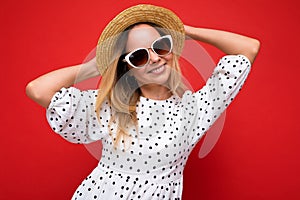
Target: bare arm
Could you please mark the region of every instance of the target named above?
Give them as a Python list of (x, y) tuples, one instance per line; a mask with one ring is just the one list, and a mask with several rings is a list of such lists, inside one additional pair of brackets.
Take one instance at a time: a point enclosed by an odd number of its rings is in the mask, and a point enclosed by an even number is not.
[(249, 59), (251, 63), (253, 63), (258, 52), (260, 47), (260, 43), (258, 40), (248, 37), (234, 33), (218, 30), (202, 28), (197, 28), (185, 25), (185, 31), (187, 36), (192, 38), (193, 39), (210, 44), (216, 47), (222, 51), (227, 54), (240, 54), (244, 55)]
[(63, 87), (68, 87), (72, 86), (75, 82), (79, 82), (99, 75), (96, 64), (95, 57), (92, 60), (86, 63), (78, 65), (62, 68), (48, 73), (43, 75), (28, 83), (26, 87), (26, 94), (33, 100), (40, 105), (46, 108), (49, 105), (53, 95)]

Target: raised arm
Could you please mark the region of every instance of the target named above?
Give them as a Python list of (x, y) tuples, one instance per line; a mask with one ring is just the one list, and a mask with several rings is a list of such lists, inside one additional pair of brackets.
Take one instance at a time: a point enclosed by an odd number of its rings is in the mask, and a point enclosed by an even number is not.
[(47, 108), (54, 94), (62, 88), (65, 87), (71, 87), (74, 83), (82, 81), (100, 75), (97, 69), (96, 60), (94, 57), (93, 59), (86, 63), (78, 65), (62, 68), (48, 73), (43, 75), (28, 83), (26, 87), (26, 93), (30, 98), (43, 107)]
[(248, 37), (234, 33), (225, 31), (211, 29), (203, 28), (198, 28), (185, 25), (185, 31), (187, 36), (192, 38), (193, 39), (210, 44), (216, 47), (222, 51), (227, 54), (231, 54), (235, 55), (237, 54), (241, 54), (245, 56), (249, 59), (251, 63), (253, 63), (258, 52), (260, 47), (260, 43), (258, 40)]

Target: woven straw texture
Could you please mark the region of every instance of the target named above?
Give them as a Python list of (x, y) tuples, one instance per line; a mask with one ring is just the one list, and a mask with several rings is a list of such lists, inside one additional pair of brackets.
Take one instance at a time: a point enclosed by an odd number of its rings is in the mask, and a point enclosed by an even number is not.
[(103, 74), (109, 65), (114, 61), (115, 57), (114, 51), (114, 47), (119, 36), (125, 29), (132, 25), (136, 23), (144, 22), (148, 22), (156, 24), (161, 27), (169, 34), (171, 34), (174, 41), (174, 48), (173, 53), (180, 55), (182, 51), (184, 44), (185, 37), (184, 32), (184, 27), (182, 21), (171, 11), (165, 8), (152, 5), (142, 4), (128, 8), (120, 13), (106, 26), (101, 35), (99, 39), (97, 47), (96, 54), (97, 63), (100, 74)]

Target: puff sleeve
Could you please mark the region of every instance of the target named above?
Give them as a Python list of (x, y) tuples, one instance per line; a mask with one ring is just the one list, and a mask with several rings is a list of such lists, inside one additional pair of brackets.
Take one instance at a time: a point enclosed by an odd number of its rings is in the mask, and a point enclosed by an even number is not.
[(205, 133), (212, 125), (236, 96), (242, 87), (250, 71), (251, 64), (247, 57), (240, 55), (228, 55), (221, 58), (213, 72), (213, 73), (206, 83), (204, 87), (198, 91), (194, 93), (190, 91), (186, 92), (183, 96), (183, 101), (185, 106), (184, 111), (185, 118), (188, 119), (187, 123), (187, 129), (191, 140), (191, 144), (195, 144)]
[(53, 131), (57, 133), (70, 142), (75, 143), (88, 143), (103, 139), (105, 137), (108, 135), (108, 131), (107, 127), (109, 120), (111, 116), (110, 107), (107, 101), (103, 103), (102, 108), (100, 112), (100, 124), (96, 114), (95, 107), (95, 103), (97, 95), (97, 90), (93, 90), (81, 91), (79, 89), (72, 87), (68, 88), (63, 88), (53, 96), (50, 104), (47, 109), (46, 114), (47, 120)]

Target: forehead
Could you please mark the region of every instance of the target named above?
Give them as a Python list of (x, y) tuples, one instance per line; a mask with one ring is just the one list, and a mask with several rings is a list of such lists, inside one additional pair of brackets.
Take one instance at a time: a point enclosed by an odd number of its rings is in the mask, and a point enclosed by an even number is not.
[(137, 48), (146, 47), (144, 48), (149, 48), (153, 41), (160, 37), (160, 35), (158, 31), (153, 27), (149, 25), (145, 24), (141, 24), (134, 26), (128, 33), (128, 38), (126, 46), (126, 50), (129, 51), (131, 51)]

